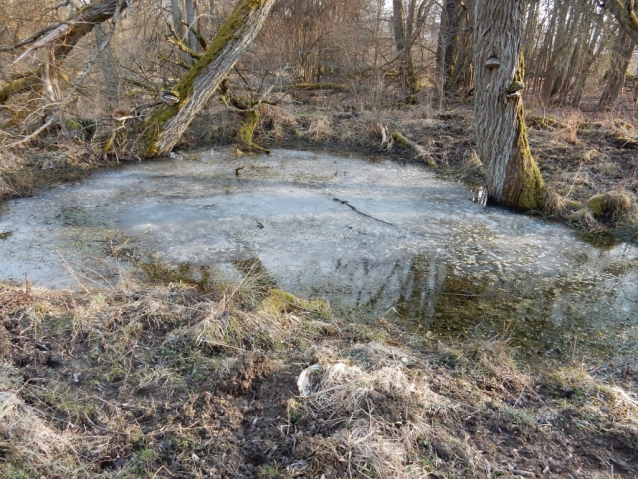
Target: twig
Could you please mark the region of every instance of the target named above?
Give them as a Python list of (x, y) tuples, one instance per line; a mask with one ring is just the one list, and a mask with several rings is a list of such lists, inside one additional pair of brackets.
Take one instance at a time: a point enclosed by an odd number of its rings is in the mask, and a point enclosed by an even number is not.
[(390, 226), (394, 226), (393, 224), (379, 219), (367, 214), (360, 211), (356, 208), (348, 203), (348, 201), (344, 201), (337, 198), (333, 198), (333, 200), (347, 206), (351, 209), (357, 213), (361, 215), (369, 218), (373, 220)]
[(226, 95), (221, 95), (221, 97), (226, 106), (232, 111), (238, 113), (249, 113), (257, 109), (264, 101), (266, 96), (270, 94), (270, 93), (274, 87), (278, 82), (280, 78), (288, 67), (286, 64), (282, 69), (277, 75), (275, 81), (261, 96), (249, 109), (242, 109), (231, 106), (225, 96)]
[(565, 197), (565, 199), (567, 199), (571, 193), (575, 185), (576, 180), (581, 169), (583, 163), (581, 162), (577, 171), (575, 175), (574, 176), (572, 184), (568, 192)]

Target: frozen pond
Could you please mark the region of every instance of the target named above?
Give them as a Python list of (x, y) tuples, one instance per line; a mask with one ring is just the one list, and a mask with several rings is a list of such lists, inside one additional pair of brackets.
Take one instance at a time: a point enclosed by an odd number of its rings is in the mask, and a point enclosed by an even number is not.
[(98, 173), (80, 184), (53, 189), (32, 198), (8, 202), (0, 212), (0, 280), (28, 280), (42, 285), (61, 287), (100, 278), (102, 282), (112, 281), (119, 265), (101, 262), (93, 252), (121, 248), (123, 235), (151, 248), (172, 264), (186, 264), (195, 277), (203, 266), (215, 265), (230, 274), (247, 260), (259, 259), (259, 267), (277, 286), (300, 296), (327, 298), (339, 314), (399, 322), (439, 336), (507, 334), (525, 355), (564, 357), (585, 351), (606, 356), (627, 356), (638, 351), (638, 248), (622, 243), (596, 247), (577, 238), (573, 231), (556, 224), (473, 203), (465, 187), (438, 179), (424, 167), (383, 160), (337, 157), (328, 154), (279, 150), (269, 157), (235, 159), (229, 150), (190, 152), (186, 157), (130, 165), (114, 171)]

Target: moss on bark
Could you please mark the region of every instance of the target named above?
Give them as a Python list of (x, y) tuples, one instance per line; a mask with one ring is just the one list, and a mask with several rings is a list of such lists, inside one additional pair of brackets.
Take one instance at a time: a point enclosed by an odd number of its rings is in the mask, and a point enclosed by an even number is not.
[[(512, 153), (512, 158), (507, 167), (506, 179), (504, 186), (504, 203), (514, 207), (529, 210), (538, 209), (539, 203), (544, 186), (540, 171), (535, 161), (532, 156), (527, 136), (527, 130), (524, 117), (524, 109), (522, 103), (518, 108), (516, 120), (518, 124), (517, 129), (517, 135)], [(519, 98), (515, 101), (521, 101)]]
[(243, 120), (240, 122), (240, 126), (237, 133), (237, 145), (242, 151), (246, 151), (271, 154), (269, 150), (254, 143), (253, 138), (254, 132), (260, 121), (260, 116), (258, 110), (254, 109), (242, 114)]
[(19, 78), (9, 81), (0, 91), (0, 104), (6, 103), (12, 95), (25, 92), (34, 89), (38, 84), (41, 88), (40, 69), (26, 74)]
[[(180, 93), (180, 102), (174, 106), (162, 105), (145, 123), (146, 133), (145, 157), (155, 157), (160, 151), (159, 143), (165, 123), (180, 112), (180, 109), (186, 105), (193, 91), (195, 82), (231, 41), (241, 39), (242, 29), (251, 13), (268, 2), (270, 0), (240, 0), (236, 7), (228, 18), (202, 56), (191, 68), (177, 85), (173, 89)], [(211, 86), (214, 90), (217, 85)]]

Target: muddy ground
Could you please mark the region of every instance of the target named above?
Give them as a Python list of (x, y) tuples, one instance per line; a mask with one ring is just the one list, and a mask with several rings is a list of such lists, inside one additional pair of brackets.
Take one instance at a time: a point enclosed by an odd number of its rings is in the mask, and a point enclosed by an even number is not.
[[(480, 340), (456, 345), (445, 344), (432, 337), (414, 337), (382, 319), (374, 324), (342, 324), (321, 301), (307, 302), (277, 290), (243, 290), (241, 286), (217, 284), (204, 293), (184, 284), (150, 286), (133, 282), (119, 289), (81, 292), (58, 292), (21, 286), (0, 286), (0, 411), (0, 476), (9, 478), (116, 477), (216, 478), (477, 477), (635, 478), (638, 474), (638, 368), (630, 363), (575, 364), (535, 369), (515, 364), (503, 339)], [(308, 396), (304, 398), (296, 381), (309, 365)]]

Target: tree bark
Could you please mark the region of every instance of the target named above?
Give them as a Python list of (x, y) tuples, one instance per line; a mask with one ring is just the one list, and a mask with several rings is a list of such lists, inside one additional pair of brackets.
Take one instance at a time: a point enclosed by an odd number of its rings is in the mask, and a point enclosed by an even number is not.
[(407, 15), (405, 12), (403, 0), (393, 0), (393, 24), (395, 45), (398, 54), (399, 66), (399, 77), (402, 82), (402, 86), (408, 90), (411, 96), (417, 94), (420, 90), (420, 85), (412, 58), (412, 48), (420, 33), (434, 0), (409, 0), (408, 4)]
[(437, 51), (437, 71), (440, 81), (446, 90), (450, 80), (455, 74), (456, 61), (459, 36), (458, 30), (459, 26), (459, 18), (460, 0), (444, 0), (441, 13)]
[[(190, 45), (190, 31), (189, 29), (188, 42), (185, 37), (185, 31), (182, 14), (181, 4), (181, 0), (171, 0), (171, 14), (174, 32), (177, 37), (178, 42), (181, 42), (181, 44), (188, 45), (191, 50), (196, 51)], [(182, 57), (184, 63), (189, 66), (193, 64), (193, 57), (187, 52), (183, 52)]]
[(541, 100), (547, 104), (556, 91), (556, 86), (560, 77), (560, 71), (565, 53), (565, 49), (570, 46), (567, 41), (568, 29), (568, 14), (572, 7), (566, 2), (557, 2), (555, 8), (554, 15), (556, 15), (556, 34), (553, 40), (552, 49), (547, 53), (550, 53), (548, 63), (545, 72), (541, 93)]
[[(523, 65), (521, 49), (525, 0), (476, 0), (475, 52), (474, 56), (476, 64), (475, 81), (476, 89), (475, 112), (475, 127), (479, 155), (485, 166), (489, 201), (529, 210), (537, 208), (543, 184), (540, 172), (531, 154), (524, 119), (524, 110), (521, 96), (508, 97), (508, 93), (515, 82), (523, 81)], [(490, 69), (485, 67), (486, 59), (497, 56), (501, 62), (500, 68)]]
[(592, 0), (588, 0), (582, 3), (581, 8), (583, 9), (582, 18), (573, 42), (575, 46), (571, 55), (570, 63), (559, 96), (559, 104), (564, 105), (568, 105), (568, 96), (573, 93), (571, 104), (580, 104), (580, 98), (595, 59), (596, 49), (596, 45), (600, 45), (604, 44), (604, 37), (600, 35), (602, 28), (602, 15), (597, 12), (598, 8), (596, 2)]
[(186, 16), (186, 20), (188, 24), (188, 43), (191, 50), (197, 51), (197, 46), (198, 44), (196, 36), (193, 30), (196, 27), (195, 22), (195, 11), (196, 9), (195, 4), (195, 0), (186, 0), (185, 4)]
[(620, 94), (624, 85), (627, 71), (633, 52), (635, 46), (635, 42), (625, 29), (621, 28), (615, 44), (612, 50), (612, 55), (611, 64), (608, 73), (608, 81), (604, 91), (599, 102), (599, 107), (604, 110), (608, 111), (612, 109)]
[[(120, 83), (118, 71), (118, 64), (110, 44), (105, 47), (98, 58), (98, 63), (105, 82), (107, 101), (112, 104), (117, 102), (119, 98), (119, 89)], [(96, 49), (105, 42), (107, 34), (103, 30), (101, 25), (97, 25), (94, 27), (94, 31), (96, 42)]]
[(173, 149), (196, 115), (213, 95), (221, 82), (246, 50), (261, 28), (275, 0), (239, 0), (233, 12), (223, 25), (206, 51), (174, 89), (179, 93), (180, 101), (177, 105), (163, 105), (152, 115), (145, 125), (147, 130), (144, 157), (150, 157), (166, 155)]
[(638, 43), (638, 15), (636, 12), (635, 0), (604, 0), (604, 5), (612, 14), (633, 40), (634, 42)]
[(575, 108), (579, 107), (585, 88), (587, 80), (591, 73), (594, 65), (600, 56), (602, 52), (606, 47), (607, 41), (607, 36), (605, 28), (604, 13), (597, 14), (594, 30), (589, 41), (588, 47), (583, 64), (574, 84), (574, 91), (571, 106)]

